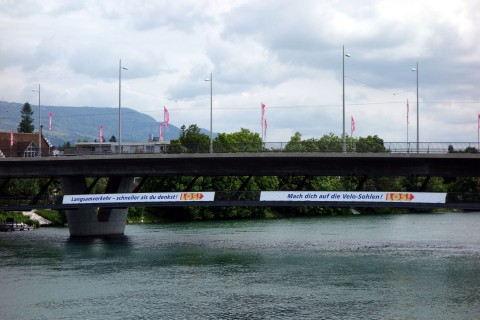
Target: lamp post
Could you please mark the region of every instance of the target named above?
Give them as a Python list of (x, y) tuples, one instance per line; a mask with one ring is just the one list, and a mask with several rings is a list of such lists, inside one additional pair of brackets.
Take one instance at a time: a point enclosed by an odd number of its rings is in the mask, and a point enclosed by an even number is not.
[(419, 83), (418, 79), (419, 77), (418, 66), (418, 62), (417, 60), (416, 67), (417, 68), (412, 68), (412, 71), (416, 72), (416, 93), (417, 97), (416, 98), (417, 120), (417, 137), (416, 150), (418, 154), (419, 152)]
[(209, 152), (212, 153), (213, 153), (213, 144), (212, 127), (213, 109), (213, 75), (211, 72), (209, 80), (208, 78), (204, 80), (210, 82), (210, 137)]
[(128, 68), (124, 66), (122, 68), (122, 62), (120, 58), (119, 63), (119, 113), (118, 117), (119, 139), (118, 143), (119, 149), (119, 153), (122, 153), (122, 140), (121, 136), (122, 132), (121, 127), (121, 80), (122, 70), (128, 70)]
[(37, 92), (38, 92), (38, 101), (39, 119), (39, 128), (38, 126), (39, 133), (39, 137), (38, 141), (39, 145), (38, 144), (39, 151), (38, 156), (42, 157), (41, 156), (41, 118), (41, 88), (39, 83), (38, 88), (39, 89), (32, 89), (32, 91)]
[(342, 57), (343, 59), (343, 66), (342, 70), (343, 74), (342, 76), (343, 86), (343, 111), (342, 124), (343, 128), (342, 135), (342, 152), (346, 154), (346, 142), (345, 123), (345, 57), (349, 57), (352, 55), (348, 54), (345, 54), (344, 45), (343, 47)]

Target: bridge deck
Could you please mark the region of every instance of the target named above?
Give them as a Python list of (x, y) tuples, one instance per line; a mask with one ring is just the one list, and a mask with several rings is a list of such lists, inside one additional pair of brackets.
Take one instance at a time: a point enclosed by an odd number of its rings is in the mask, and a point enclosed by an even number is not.
[(480, 177), (480, 154), (454, 153), (449, 154), (385, 153), (305, 153), (266, 152), (264, 153), (186, 154), (141, 154), (31, 158), (6, 158), (0, 160), (0, 178), (24, 178), (74, 176), (175, 176), (281, 176), (288, 175), (301, 176), (417, 176), (464, 177)]

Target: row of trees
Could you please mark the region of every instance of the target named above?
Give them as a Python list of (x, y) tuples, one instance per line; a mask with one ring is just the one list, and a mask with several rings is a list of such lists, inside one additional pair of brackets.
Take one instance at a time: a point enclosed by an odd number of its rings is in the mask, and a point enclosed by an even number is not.
[[(246, 152), (277, 151), (274, 149), (268, 149), (261, 139), (258, 133), (252, 133), (247, 129), (241, 128), (239, 132), (229, 133), (220, 133), (213, 141), (213, 149), (215, 153), (232, 152)], [(341, 137), (331, 134), (325, 135), (318, 139), (312, 138), (304, 140), (298, 131), (290, 139), (288, 143), (282, 147), (284, 151), (293, 152), (342, 152), (342, 142)], [(188, 128), (182, 125), (180, 137), (170, 141), (170, 145), (167, 152), (172, 153), (204, 153), (209, 151), (209, 137), (205, 134), (201, 133), (197, 125), (191, 125)], [(363, 138), (348, 138), (347, 151), (366, 152), (383, 152), (387, 151), (384, 145), (384, 141), (376, 135)]]

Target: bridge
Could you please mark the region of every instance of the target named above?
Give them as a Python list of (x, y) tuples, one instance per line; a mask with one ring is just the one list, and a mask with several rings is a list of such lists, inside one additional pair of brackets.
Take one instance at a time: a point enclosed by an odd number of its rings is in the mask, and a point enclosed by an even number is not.
[[(108, 181), (106, 193), (128, 193), (140, 191), (142, 183), (136, 188), (133, 184), (133, 177), (141, 177), (143, 182), (150, 177), (169, 176), (354, 176), (362, 177), (388, 176), (417, 176), (450, 178), (459, 177), (480, 177), (480, 155), (475, 153), (330, 153), (262, 152), (258, 153), (147, 154), (124, 154), (23, 158), (7, 158), (0, 160), (0, 179), (23, 178), (41, 178), (60, 179), (63, 194), (88, 194), (92, 186), (86, 186), (85, 177), (107, 177)], [(133, 205), (146, 205), (146, 203), (117, 205), (105, 204), (98, 204), (99, 212), (93, 206), (49, 205), (58, 209), (66, 209), (67, 217), (71, 235), (110, 234), (123, 233), (127, 212), (127, 207)], [(237, 201), (225, 200), (200, 203), (189, 202), (162, 204), (157, 205), (181, 205), (240, 206), (269, 205), (312, 205), (312, 203), (298, 202), (294, 204), (282, 202)], [(434, 207), (480, 209), (478, 203), (446, 203)], [(380, 206), (374, 203), (338, 202), (333, 201), (321, 205), (338, 206)], [(34, 200), (28, 207), (38, 206)], [(4, 207), (5, 211), (15, 207)], [(397, 204), (401, 207), (406, 204)]]

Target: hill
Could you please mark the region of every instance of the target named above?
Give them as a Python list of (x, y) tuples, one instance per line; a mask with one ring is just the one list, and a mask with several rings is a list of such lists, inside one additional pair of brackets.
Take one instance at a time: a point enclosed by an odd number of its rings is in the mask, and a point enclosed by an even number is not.
[[(60, 146), (68, 141), (73, 144), (78, 141), (90, 141), (99, 140), (100, 125), (103, 125), (103, 133), (105, 140), (108, 140), (114, 135), (118, 141), (118, 108), (51, 106), (45, 106), (41, 105), (41, 114), (43, 130), (44, 135), (49, 139), (54, 146)], [(153, 117), (139, 112), (130, 108), (122, 108), (122, 141), (127, 142), (142, 142), (146, 141), (151, 137), (159, 137), (159, 124)], [(0, 101), (0, 131), (8, 131), (13, 130), (17, 133), (17, 128), (21, 118), (21, 110), (24, 104), (10, 102)], [(174, 125), (169, 124), (169, 128), (164, 133), (164, 140), (166, 141), (179, 138), (180, 129)], [(35, 133), (38, 129), (38, 106), (32, 105)], [(50, 111), (53, 115), (52, 120), (52, 129), (48, 131)]]

